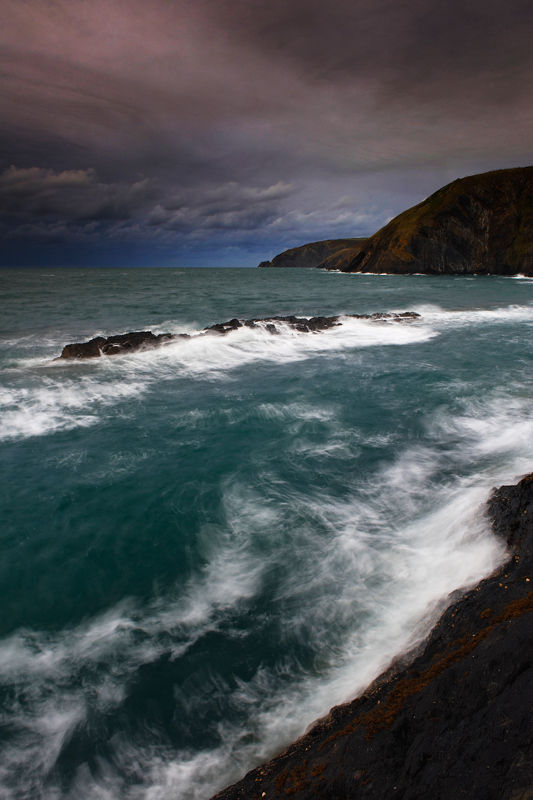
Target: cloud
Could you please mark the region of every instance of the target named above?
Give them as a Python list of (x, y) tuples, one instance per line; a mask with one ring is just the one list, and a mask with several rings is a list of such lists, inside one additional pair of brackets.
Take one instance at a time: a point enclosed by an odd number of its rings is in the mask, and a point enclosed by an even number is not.
[(279, 212), (280, 206), (294, 191), (293, 185), (281, 181), (265, 187), (247, 186), (231, 181), (220, 185), (204, 186), (179, 193), (171, 193), (166, 199), (162, 199), (151, 211), (147, 218), (147, 224), (177, 231), (220, 230), (224, 229), (238, 232), (244, 230), (256, 230), (262, 228), (275, 218)]
[(100, 220), (119, 219), (127, 219), (133, 216), (137, 210), (146, 205), (152, 194), (149, 180), (145, 179), (128, 184), (124, 183), (111, 184), (99, 181), (93, 169), (66, 170), (58, 172), (40, 167), (18, 168), (13, 165), (0, 174), (0, 213), (8, 216), (47, 217), (74, 220), (96, 219)]
[[(4, 0), (3, 122), (8, 129), (58, 137), (73, 150), (81, 144), (98, 154), (108, 169), (132, 168), (133, 161), (184, 180), (204, 180), (209, 174), (226, 181), (233, 171), (241, 183), (270, 169), (272, 178), (294, 180), (295, 170), (339, 168), (363, 169), (402, 164), (403, 159), (465, 157), (465, 151), (526, 148), (531, 134), (528, 107), (533, 55), (530, 45), (533, 11), (525, 0), (468, 0), (428, 5), (426, 0), (410, 0), (401, 4), (385, 0), (336, 0), (328, 5), (316, 0), (200, 0), (196, 3), (129, 0), (110, 5), (102, 0), (81, 4)], [(522, 114), (522, 127), (514, 125), (508, 115)]]
[[(0, 32), (0, 68), (2, 72), (0, 155), (0, 211), (13, 232), (29, 224), (77, 237), (86, 223), (97, 222), (90, 239), (132, 236), (132, 240), (179, 242), (201, 238), (212, 242), (214, 254), (222, 241), (249, 242), (254, 235), (281, 247), (293, 238), (364, 233), (453, 178), (478, 171), (529, 163), (533, 126), (529, 95), (533, 72), (533, 8), (528, 0), (456, 0), (430, 4), (425, 0), (332, 0), (194, 0), (120, 0), (71, 3), (67, 0), (0, 0), (3, 22)], [(334, 206), (341, 196), (349, 197), (345, 214)]]
[(220, 184), (210, 184), (179, 191), (146, 179), (130, 183), (107, 183), (99, 179), (95, 170), (91, 168), (57, 172), (40, 167), (18, 168), (13, 165), (0, 174), (0, 214), (16, 222), (5, 227), (7, 239), (29, 239), (42, 242), (80, 241), (102, 237), (123, 239), (128, 236), (134, 239), (174, 239), (178, 236), (196, 239), (213, 230), (239, 236), (245, 231), (261, 231), (278, 216), (282, 204), (295, 191), (292, 185), (281, 181), (267, 186), (246, 186), (233, 181)]

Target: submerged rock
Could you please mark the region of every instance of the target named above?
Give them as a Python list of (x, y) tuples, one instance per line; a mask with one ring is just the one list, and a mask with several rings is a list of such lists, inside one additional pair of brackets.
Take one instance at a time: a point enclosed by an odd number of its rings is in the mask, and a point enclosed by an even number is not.
[[(156, 335), (149, 331), (139, 331), (105, 337), (96, 337), (86, 342), (66, 345), (58, 359), (84, 359), (130, 353), (153, 348), (177, 339), (190, 339), (191, 335), (184, 333), (175, 334), (165, 333)], [(265, 330), (274, 335), (281, 333), (275, 323), (282, 323), (299, 332), (319, 332), (342, 324), (337, 316), (325, 317), (300, 318), (295, 316), (276, 316), (260, 319), (240, 320), (235, 318), (223, 323), (217, 323), (204, 329), (199, 335), (214, 334), (224, 335), (243, 327), (256, 328), (260, 323)], [(377, 321), (395, 321), (400, 322), (413, 320), (421, 316), (414, 312), (392, 313), (387, 312), (367, 315), (344, 315), (353, 318)]]
[(487, 505), (493, 529), (510, 547), (510, 558), (500, 570), (460, 597), (444, 613), (421, 651), (407, 666), (398, 665), (379, 678), (359, 699), (335, 708), (278, 757), (247, 774), (241, 781), (216, 795), (216, 800), (255, 800), (290, 797), (294, 800), (331, 800), (399, 798), (409, 800), (439, 799), (528, 800), (533, 782), (533, 726), (531, 718), (533, 663), (533, 473), (514, 486), (504, 486), (494, 491)]

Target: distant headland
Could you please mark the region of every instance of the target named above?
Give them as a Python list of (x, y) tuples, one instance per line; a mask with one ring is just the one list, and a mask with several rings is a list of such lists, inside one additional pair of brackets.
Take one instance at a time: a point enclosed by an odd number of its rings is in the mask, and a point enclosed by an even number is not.
[(285, 251), (269, 261), (260, 262), (259, 267), (312, 267), (347, 272), (405, 274), (448, 274), (457, 275), (480, 274), (511, 275), (518, 274), (533, 275), (533, 166), (488, 172), (458, 179), (440, 189), (425, 200), (400, 214), (369, 238), (338, 239), (311, 243)]

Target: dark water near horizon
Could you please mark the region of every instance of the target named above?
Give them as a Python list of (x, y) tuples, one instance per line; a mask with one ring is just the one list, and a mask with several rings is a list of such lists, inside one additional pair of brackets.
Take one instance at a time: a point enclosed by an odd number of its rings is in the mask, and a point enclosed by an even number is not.
[[(528, 279), (342, 275), (311, 270), (86, 270), (0, 270), (2, 309), (0, 324), (0, 709), (0, 795), (5, 798), (203, 800), (285, 745), (333, 705), (360, 691), (400, 652), (425, 635), (452, 590), (475, 583), (504, 557), (490, 533), (482, 508), (491, 487), (531, 470), (533, 462), (533, 407), (531, 403), (533, 281)], [(403, 325), (352, 320), (320, 334), (242, 329), (226, 337), (194, 337), (155, 351), (82, 363), (52, 363), (65, 343), (137, 329), (193, 333), (231, 317), (359, 313), (416, 310), (422, 319)]]

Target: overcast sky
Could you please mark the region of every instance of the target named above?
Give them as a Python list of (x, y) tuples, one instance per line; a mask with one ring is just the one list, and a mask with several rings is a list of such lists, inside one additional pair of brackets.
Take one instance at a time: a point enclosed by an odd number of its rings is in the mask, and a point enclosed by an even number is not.
[(1, 0), (0, 160), (1, 264), (103, 265), (252, 266), (288, 247), (319, 239), (372, 234), (391, 217), (456, 177), (486, 170), (533, 164), (533, 5), (530, 0), (172, 0)]

